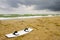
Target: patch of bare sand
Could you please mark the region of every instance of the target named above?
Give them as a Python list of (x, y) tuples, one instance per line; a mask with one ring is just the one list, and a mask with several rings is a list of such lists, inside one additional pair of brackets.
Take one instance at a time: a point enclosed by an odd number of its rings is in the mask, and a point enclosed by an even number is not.
[[(36, 18), (26, 19), (20, 20), (22, 19), (18, 20), (1, 20), (0, 23), (0, 40), (60, 40), (60, 17), (50, 17), (48, 18)], [(18, 37), (14, 38), (9, 38), (5, 37), (5, 34), (7, 34), (15, 31), (16, 29), (17, 31), (25, 28), (27, 27), (30, 27), (34, 29), (33, 31), (28, 34)]]

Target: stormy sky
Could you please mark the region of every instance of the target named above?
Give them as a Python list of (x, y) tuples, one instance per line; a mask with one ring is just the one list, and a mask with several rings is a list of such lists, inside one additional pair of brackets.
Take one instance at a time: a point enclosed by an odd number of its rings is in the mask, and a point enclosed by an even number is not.
[(11, 14), (15, 13), (20, 14), (24, 13), (22, 14), (27, 13), (60, 13), (60, 0), (0, 0), (0, 15), (1, 13), (5, 14), (5, 13), (10, 14), (13, 13)]

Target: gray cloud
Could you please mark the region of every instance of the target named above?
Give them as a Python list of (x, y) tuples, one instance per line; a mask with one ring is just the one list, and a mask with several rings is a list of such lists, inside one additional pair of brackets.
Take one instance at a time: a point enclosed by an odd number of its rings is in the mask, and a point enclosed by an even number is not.
[(19, 5), (19, 0), (7, 0), (7, 4), (11, 6), (10, 7), (18, 8), (19, 7), (18, 3)]
[(54, 4), (54, 5), (48, 7), (48, 9), (50, 9), (56, 11), (60, 11), (60, 0), (56, 0)]
[[(19, 4), (26, 5), (26, 6), (30, 6), (35, 5), (34, 9), (36, 10), (40, 10), (47, 9), (55, 11), (60, 11), (60, 0), (4, 0), (2, 1), (6, 3), (5, 4), (9, 5), (7, 6), (12, 8), (16, 8), (20, 7)], [(0, 1), (1, 1), (2, 0), (0, 0)], [(2, 3), (2, 5), (3, 5), (3, 4)]]

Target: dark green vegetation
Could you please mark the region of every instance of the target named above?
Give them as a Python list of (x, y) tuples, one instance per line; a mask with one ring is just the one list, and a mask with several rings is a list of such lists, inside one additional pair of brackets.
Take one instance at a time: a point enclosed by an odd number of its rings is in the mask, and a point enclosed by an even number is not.
[(0, 14), (0, 17), (17, 17), (28, 16), (46, 16), (51, 15), (56, 16), (60, 15), (60, 14)]

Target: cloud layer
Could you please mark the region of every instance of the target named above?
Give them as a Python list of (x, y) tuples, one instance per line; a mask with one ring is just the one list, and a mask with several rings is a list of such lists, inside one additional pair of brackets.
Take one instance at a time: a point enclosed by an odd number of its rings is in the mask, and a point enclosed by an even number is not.
[(23, 5), (28, 6), (33, 6), (34, 4), (34, 10), (43, 10), (47, 9), (53, 11), (60, 11), (60, 0), (0, 0), (0, 10), (11, 11), (15, 10), (14, 9), (14, 8), (18, 8)]

